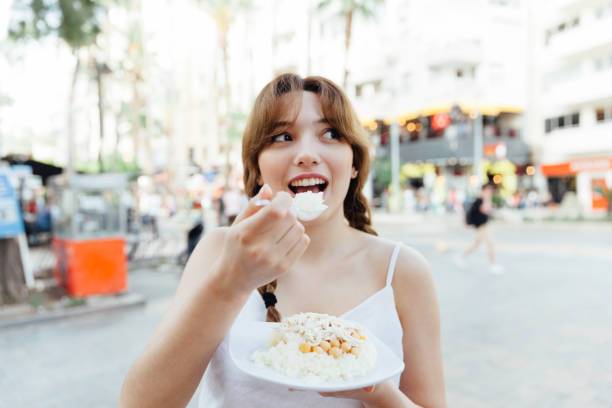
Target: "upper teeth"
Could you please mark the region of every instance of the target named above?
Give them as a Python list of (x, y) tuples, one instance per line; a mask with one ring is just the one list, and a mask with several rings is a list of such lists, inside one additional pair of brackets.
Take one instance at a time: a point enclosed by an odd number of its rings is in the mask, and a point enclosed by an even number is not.
[(319, 184), (324, 184), (325, 180), (318, 178), (304, 178), (306, 179), (301, 179), (293, 181), (289, 184), (292, 186), (311, 186)]

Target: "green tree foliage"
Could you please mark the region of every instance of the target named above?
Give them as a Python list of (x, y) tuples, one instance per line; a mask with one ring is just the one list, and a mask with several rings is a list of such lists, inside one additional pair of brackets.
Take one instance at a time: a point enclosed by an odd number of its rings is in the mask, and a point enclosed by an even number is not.
[(94, 44), (101, 31), (101, 21), (104, 15), (105, 9), (103, 2), (94, 0), (58, 0), (54, 1), (44, 0), (15, 0), (12, 7), (12, 18), (9, 23), (9, 37), (18, 40), (38, 40), (51, 35), (55, 35), (63, 40), (74, 50)]
[(353, 18), (357, 15), (361, 16), (365, 18), (369, 18), (374, 16), (376, 7), (385, 0), (321, 0), (318, 4), (318, 10), (324, 10), (333, 7), (336, 9), (338, 17), (339, 16), (345, 19), (345, 56), (343, 84), (343, 88), (346, 89), (348, 82), (349, 71), (348, 62), (348, 57), (351, 43)]

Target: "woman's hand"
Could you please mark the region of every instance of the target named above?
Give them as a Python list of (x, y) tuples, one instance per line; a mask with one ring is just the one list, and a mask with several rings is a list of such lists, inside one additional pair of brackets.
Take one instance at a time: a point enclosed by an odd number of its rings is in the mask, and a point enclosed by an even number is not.
[(392, 380), (388, 380), (379, 384), (366, 387), (360, 389), (328, 393), (321, 393), (319, 394), (326, 397), (345, 398), (359, 400), (367, 407), (384, 407), (385, 401), (393, 400), (389, 395), (397, 390)]
[[(306, 249), (310, 241), (309, 237), (305, 233), (304, 226), (300, 223), (291, 207), (293, 202), (289, 193), (279, 191), (273, 199), (272, 190), (265, 184), (258, 194), (250, 200), (246, 208), (236, 219), (232, 226), (228, 229), (220, 259), (222, 278), (230, 286), (245, 292), (249, 292), (260, 286), (270, 282), (289, 270)], [(265, 199), (272, 201), (264, 207), (256, 206), (256, 201)]]

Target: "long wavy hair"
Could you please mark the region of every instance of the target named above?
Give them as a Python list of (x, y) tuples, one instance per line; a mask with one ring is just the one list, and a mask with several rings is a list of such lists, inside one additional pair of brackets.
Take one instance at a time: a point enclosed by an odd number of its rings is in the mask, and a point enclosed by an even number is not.
[[(242, 156), (244, 167), (244, 177), (245, 191), (249, 197), (255, 196), (261, 186), (259, 185), (260, 171), (258, 165), (259, 154), (267, 146), (268, 138), (274, 130), (274, 125), (280, 116), (287, 108), (287, 96), (294, 97), (295, 106), (299, 108), (298, 98), (305, 91), (317, 94), (321, 104), (324, 117), (351, 147), (353, 154), (353, 166), (358, 172), (357, 177), (351, 180), (343, 205), (344, 215), (351, 227), (374, 235), (378, 235), (371, 225), (371, 212), (362, 190), (367, 180), (370, 166), (369, 139), (347, 97), (340, 87), (328, 79), (318, 76), (302, 78), (294, 74), (282, 74), (274, 79), (265, 86), (256, 98), (253, 109), (248, 119), (242, 141)], [(273, 305), (268, 305), (267, 310), (267, 321), (280, 321), (280, 315)], [(276, 280), (258, 288), (259, 294), (274, 293), (276, 286)]]

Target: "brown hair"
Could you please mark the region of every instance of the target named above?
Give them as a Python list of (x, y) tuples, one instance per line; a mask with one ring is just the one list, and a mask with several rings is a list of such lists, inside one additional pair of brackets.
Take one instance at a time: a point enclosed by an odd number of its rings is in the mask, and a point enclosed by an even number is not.
[[(371, 214), (367, 201), (362, 193), (362, 189), (367, 180), (370, 164), (368, 136), (359, 121), (347, 97), (341, 89), (330, 80), (317, 76), (302, 78), (293, 74), (282, 74), (274, 79), (265, 86), (256, 98), (253, 109), (248, 119), (242, 142), (242, 155), (244, 166), (244, 178), (245, 190), (249, 197), (256, 195), (260, 187), (258, 181), (260, 174), (258, 163), (259, 154), (268, 145), (268, 138), (274, 130), (274, 125), (280, 115), (286, 108), (286, 102), (281, 101), (281, 97), (292, 94), (299, 95), (304, 91), (312, 92), (318, 95), (324, 116), (331, 126), (337, 130), (343, 139), (351, 146), (353, 154), (353, 166), (358, 172), (357, 177), (351, 180), (343, 205), (344, 215), (351, 227), (374, 235), (378, 235), (371, 226)], [(280, 315), (274, 306), (268, 306), (266, 320), (280, 322)], [(276, 288), (276, 280), (257, 289), (261, 295), (265, 292), (273, 293)]]

